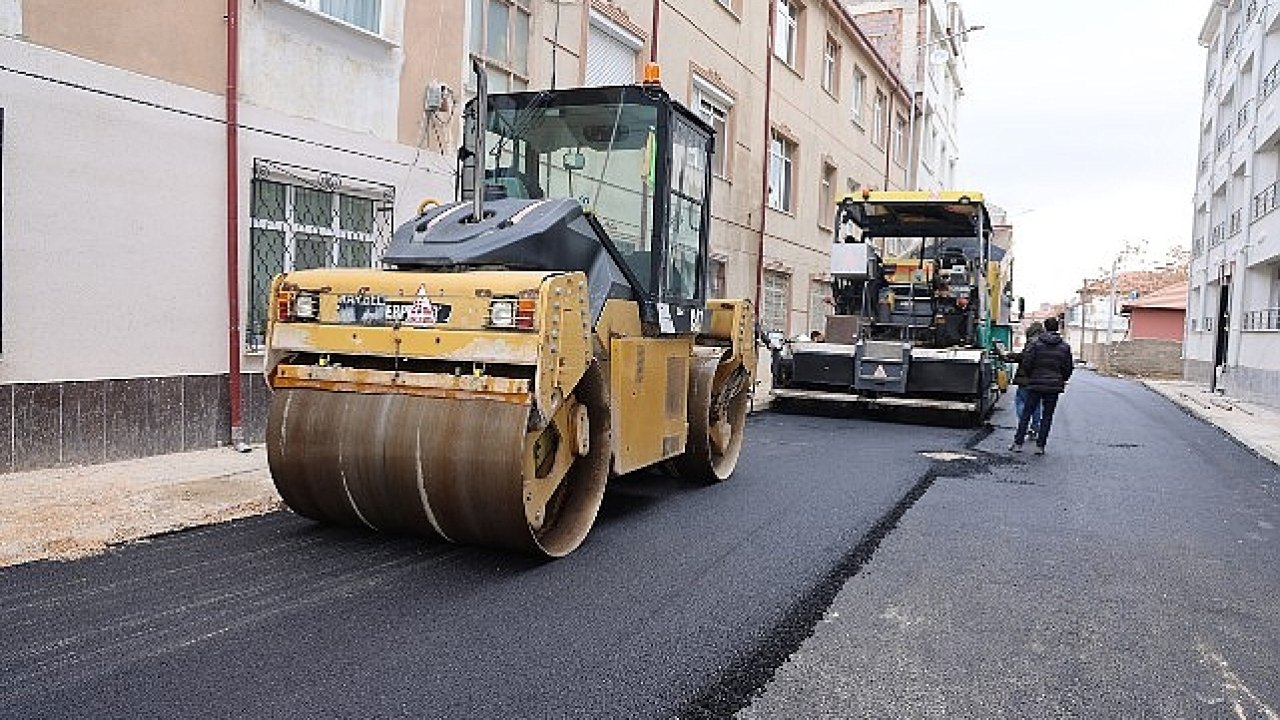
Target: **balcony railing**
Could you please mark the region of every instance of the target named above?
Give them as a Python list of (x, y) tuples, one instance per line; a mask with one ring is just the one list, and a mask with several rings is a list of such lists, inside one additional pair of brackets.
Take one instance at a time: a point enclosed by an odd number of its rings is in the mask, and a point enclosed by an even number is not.
[[(1216, 85), (1218, 76), (1216, 70), (1209, 75), (1206, 81), (1205, 88), (1205, 92), (1207, 93), (1212, 91)], [(1265, 86), (1265, 79), (1264, 81), (1264, 88)]]
[(1280, 307), (1245, 311), (1242, 321), (1242, 329), (1246, 331), (1280, 331)]
[(1201, 158), (1199, 165), (1199, 174), (1204, 175), (1208, 174), (1210, 166), (1211, 158), (1208, 156), (1204, 156), (1206, 157)]
[(1238, 25), (1230, 36), (1223, 49), (1223, 54), (1222, 56), (1224, 61), (1231, 56), (1239, 45), (1241, 34), (1241, 29)]
[(1271, 68), (1264, 77), (1262, 85), (1261, 96), (1264, 98), (1268, 97), (1276, 88), (1278, 82), (1280, 82), (1280, 62), (1276, 62)]
[(1221, 152), (1229, 146), (1233, 132), (1233, 125), (1227, 125), (1216, 137), (1215, 149), (1217, 152)]
[(1227, 224), (1224, 222), (1216, 225), (1212, 228), (1210, 238), (1210, 247), (1216, 246), (1222, 243), (1226, 236), (1226, 230)]
[(1243, 224), (1243, 208), (1238, 208), (1233, 211), (1229, 217), (1227, 236), (1230, 237), (1237, 235), (1242, 230)]
[(1198, 257), (1203, 254), (1204, 250), (1205, 238), (1202, 236), (1193, 239), (1192, 248), (1192, 253), (1193, 257)]
[(1251, 106), (1251, 100), (1246, 100), (1237, 112), (1236, 121), (1236, 126), (1237, 130), (1241, 130), (1245, 128), (1249, 121)]
[(1201, 331), (1206, 332), (1212, 332), (1214, 329), (1214, 318), (1211, 316), (1207, 316), (1202, 319), (1201, 324)]
[(1273, 183), (1254, 196), (1252, 203), (1251, 214), (1251, 221), (1255, 221), (1274, 210), (1277, 204), (1277, 183)]
[(1258, 9), (1258, 0), (1250, 0), (1247, 5), (1244, 16), (1244, 22), (1247, 24), (1251, 22), (1257, 15)]

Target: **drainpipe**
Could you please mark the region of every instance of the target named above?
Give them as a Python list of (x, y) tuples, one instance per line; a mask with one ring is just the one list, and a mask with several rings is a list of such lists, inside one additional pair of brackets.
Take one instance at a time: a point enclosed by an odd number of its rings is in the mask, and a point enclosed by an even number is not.
[(769, 16), (766, 46), (766, 62), (763, 118), (764, 134), (763, 157), (764, 162), (761, 183), (761, 219), (760, 223), (756, 277), (755, 307), (758, 318), (762, 308), (764, 257), (767, 221), (770, 172), (771, 123), (772, 70), (774, 63), (774, 37), (776, 29), (776, 0), (770, 0), (768, 7)]
[(895, 96), (891, 93), (888, 98), (888, 109), (886, 115), (886, 121), (885, 131), (883, 136), (885, 140), (885, 167), (883, 185), (883, 190), (889, 190), (891, 158), (893, 145), (892, 136), (894, 113), (894, 102)]
[(652, 10), (651, 43), (650, 62), (654, 63), (658, 62), (659, 17), (661, 0), (654, 0)]
[(228, 339), (229, 379), (229, 427), (231, 447), (240, 452), (246, 452), (250, 449), (245, 440), (242, 420), (241, 373), (241, 335), (239, 298), (238, 221), (238, 86), (238, 0), (226, 0), (226, 48), (227, 52), (225, 102), (226, 156), (227, 247)]

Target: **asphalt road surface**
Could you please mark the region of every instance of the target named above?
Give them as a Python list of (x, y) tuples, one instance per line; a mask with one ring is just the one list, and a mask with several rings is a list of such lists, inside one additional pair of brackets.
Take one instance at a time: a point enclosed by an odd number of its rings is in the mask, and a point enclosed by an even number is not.
[[(596, 527), (580, 551), (555, 562), (319, 526), (285, 512), (167, 536), (73, 563), (38, 563), (0, 571), (0, 717), (479, 717), (881, 717), (1048, 716), (1138, 716), (1131, 708), (1228, 710), (1234, 697), (1276, 707), (1279, 646), (1276, 469), (1135, 383), (1081, 373), (1064, 399), (1048, 457), (1008, 455), (1008, 411), (997, 412), (994, 431), (769, 413), (753, 416), (739, 472), (726, 484), (697, 488), (651, 473), (614, 482)], [(1164, 705), (1147, 703), (1187, 681), (1202, 697), (1173, 694)], [(1250, 693), (1225, 691), (1220, 658)]]

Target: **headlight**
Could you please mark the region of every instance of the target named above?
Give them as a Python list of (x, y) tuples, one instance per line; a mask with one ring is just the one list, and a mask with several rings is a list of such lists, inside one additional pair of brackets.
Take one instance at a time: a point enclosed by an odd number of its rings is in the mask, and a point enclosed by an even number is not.
[(318, 314), (318, 298), (313, 294), (304, 292), (297, 295), (294, 300), (293, 306), (294, 316), (298, 319), (315, 319)]
[(496, 299), (491, 301), (489, 313), (489, 325), (493, 327), (500, 327), (509, 328), (515, 326), (516, 306), (516, 299)]

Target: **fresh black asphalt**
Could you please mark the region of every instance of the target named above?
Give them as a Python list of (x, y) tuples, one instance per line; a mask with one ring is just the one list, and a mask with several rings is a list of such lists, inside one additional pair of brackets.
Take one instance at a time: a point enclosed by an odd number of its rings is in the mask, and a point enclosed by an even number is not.
[[(1241, 683), (1276, 708), (1279, 566), (1272, 546), (1280, 519), (1276, 469), (1136, 383), (1081, 374), (1064, 399), (1048, 457), (1008, 455), (1008, 411), (997, 411), (994, 430), (876, 422), (864, 418), (766, 414), (753, 415), (739, 472), (727, 483), (700, 488), (651, 473), (613, 482), (599, 520), (583, 548), (552, 563), (476, 549), (318, 526), (286, 512), (157, 538), (72, 563), (37, 563), (0, 571), (0, 717), (412, 717), (416, 718), (635, 717), (917, 717), (1038, 716), (1017, 708), (1057, 709), (1071, 717), (1077, 709), (1184, 708), (1229, 708), (1218, 659), (1245, 673)], [(1207, 700), (1148, 701), (1194, 676)], [(1112, 703), (1092, 706), (1090, 692)]]

